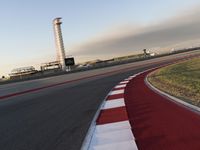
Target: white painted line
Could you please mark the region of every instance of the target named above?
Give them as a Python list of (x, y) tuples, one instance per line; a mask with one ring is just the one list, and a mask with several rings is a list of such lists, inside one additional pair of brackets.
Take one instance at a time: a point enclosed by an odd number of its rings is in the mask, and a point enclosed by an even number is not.
[(129, 77), (134, 78), (138, 75), (136, 74)]
[(122, 88), (126, 87), (127, 84), (121, 84), (116, 86), (115, 85), (115, 89), (120, 88)]
[(96, 146), (95, 147), (90, 149), (91, 150), (138, 150), (137, 146), (135, 142), (136, 141), (131, 140), (130, 141), (120, 142), (112, 144), (108, 144)]
[(105, 104), (102, 109), (108, 109), (120, 107), (125, 106), (124, 99), (125, 98), (120, 98), (122, 99), (115, 99), (106, 101)]
[(125, 79), (125, 81), (129, 81), (133, 79), (129, 77), (130, 78)]
[[(100, 103), (102, 104), (99, 106), (97, 111), (94, 117), (88, 130), (88, 132), (82, 144), (81, 150), (88, 150), (90, 147), (92, 139), (93, 136), (96, 128), (96, 121), (100, 113), (101, 109), (104, 104), (105, 103)], [(104, 98), (104, 102), (105, 102), (106, 98), (107, 100), (108, 95)]]
[(101, 125), (97, 125), (96, 128), (96, 133), (101, 133), (114, 131), (118, 130), (127, 129), (131, 129), (131, 125), (130, 125), (129, 121), (123, 121), (119, 122), (111, 123)]
[(144, 72), (140, 72), (136, 74), (137, 76), (143, 73)]
[(135, 139), (131, 130), (132, 129), (121, 129), (123, 130), (110, 131), (112, 132), (96, 133), (95, 131), (92, 141), (92, 146), (102, 145), (107, 144), (113, 144), (115, 143), (128, 141), (132, 140), (134, 141)]
[(110, 95), (123, 94), (124, 93), (124, 89), (120, 90), (117, 90), (113, 91), (108, 95)]
[(120, 84), (125, 84), (129, 82), (130, 81), (121, 81)]

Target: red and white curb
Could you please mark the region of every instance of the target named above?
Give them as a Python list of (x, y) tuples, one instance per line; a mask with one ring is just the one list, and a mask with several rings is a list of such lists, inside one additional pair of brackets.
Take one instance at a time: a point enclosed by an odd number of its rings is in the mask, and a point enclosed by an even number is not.
[(82, 145), (81, 150), (134, 150), (138, 150), (138, 148), (135, 141), (135, 138), (132, 132), (130, 123), (128, 117), (124, 100), (124, 91), (126, 87), (126, 86), (129, 82), (131, 80), (138, 75), (139, 75), (147, 71), (154, 70), (167, 65), (175, 63), (176, 62), (174, 62), (163, 65), (160, 65), (160, 66), (145, 70), (127, 78), (114, 87), (112, 91), (108, 94), (105, 100), (101, 105), (96, 114), (89, 129), (88, 133)]
[(98, 111), (94, 121), (91, 126), (90, 129), (81, 149), (84, 150), (134, 150), (138, 150), (133, 133), (132, 134), (131, 126), (129, 122), (125, 104), (124, 99), (124, 91), (128, 82), (134, 78), (134, 77), (139, 74), (135, 74), (122, 81), (117, 85), (110, 92), (101, 106), (99, 111)]

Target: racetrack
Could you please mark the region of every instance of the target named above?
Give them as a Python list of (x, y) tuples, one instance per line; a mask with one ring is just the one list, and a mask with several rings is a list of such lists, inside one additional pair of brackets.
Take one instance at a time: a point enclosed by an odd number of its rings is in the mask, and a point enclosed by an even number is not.
[[(131, 75), (152, 67), (171, 62), (176, 59), (182, 58), (188, 55), (188, 53), (185, 54), (181, 54), (154, 59), (146, 61), (129, 64), (107, 68), (72, 74), (59, 76), (50, 78), (9, 84), (0, 86), (0, 93), (1, 97), (0, 108), (0, 149), (7, 150), (79, 150), (95, 113), (109, 91), (121, 80)], [(19, 93), (27, 90), (40, 88), (41, 87), (46, 87), (35, 91), (22, 93), (17, 95), (12, 95), (12, 93)], [(199, 54), (200, 52), (196, 51), (197, 52), (191, 52), (195, 55)], [(11, 95), (13, 96), (2, 97), (7, 95)], [(64, 83), (58, 85), (56, 83)], [(48, 87), (50, 85), (56, 85), (54, 86)]]

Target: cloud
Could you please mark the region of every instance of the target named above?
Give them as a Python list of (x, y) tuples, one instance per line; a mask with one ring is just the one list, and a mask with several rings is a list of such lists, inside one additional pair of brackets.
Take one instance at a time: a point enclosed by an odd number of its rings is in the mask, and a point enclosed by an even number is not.
[(172, 46), (178, 43), (181, 43), (198, 39), (200, 39), (200, 10), (195, 8), (188, 10), (186, 10), (171, 18), (159, 23), (146, 26), (132, 26), (128, 25), (116, 28), (103, 34), (96, 37), (90, 39), (74, 47), (73, 54), (78, 56), (82, 55), (89, 56), (115, 56), (128, 54), (133, 53), (140, 51), (145, 48), (160, 47), (162, 48)]

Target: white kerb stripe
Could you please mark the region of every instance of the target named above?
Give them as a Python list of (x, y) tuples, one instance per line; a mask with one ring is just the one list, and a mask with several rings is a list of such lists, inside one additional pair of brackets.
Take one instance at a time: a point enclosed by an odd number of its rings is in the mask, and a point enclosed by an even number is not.
[(134, 74), (137, 76), (141, 74), (142, 73), (136, 73), (138, 74)]
[(113, 91), (108, 95), (110, 95), (123, 94), (124, 93), (124, 89), (120, 90), (117, 90)]
[(137, 74), (133, 75), (129, 77), (133, 78), (137, 76)]
[(123, 129), (121, 130), (117, 130), (109, 132), (100, 133), (96, 133), (96, 131), (93, 136), (92, 143), (93, 146), (101, 145), (110, 144), (114, 144), (120, 142), (128, 141), (132, 140), (134, 141), (135, 139), (131, 130), (132, 129)]
[(126, 87), (126, 84), (123, 84), (115, 86), (115, 88), (122, 88)]
[(121, 81), (120, 84), (124, 84), (130, 82), (128, 81)]
[(90, 149), (91, 150), (138, 150), (137, 146), (135, 142), (136, 141), (131, 140), (130, 141), (120, 142), (113, 144), (108, 144), (96, 146), (95, 147)]
[(125, 81), (129, 81), (133, 79), (132, 78), (129, 78), (125, 79)]
[(125, 98), (120, 98), (122, 99), (118, 99), (110, 100), (106, 101), (105, 104), (102, 109), (108, 109), (120, 107), (125, 106), (124, 99)]
[(96, 128), (96, 133), (101, 133), (113, 131), (118, 130), (127, 129), (131, 129), (131, 127), (129, 121), (127, 120), (128, 121), (123, 121), (119, 122), (111, 123), (101, 125), (97, 125)]

